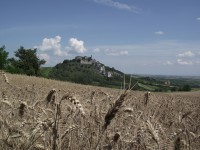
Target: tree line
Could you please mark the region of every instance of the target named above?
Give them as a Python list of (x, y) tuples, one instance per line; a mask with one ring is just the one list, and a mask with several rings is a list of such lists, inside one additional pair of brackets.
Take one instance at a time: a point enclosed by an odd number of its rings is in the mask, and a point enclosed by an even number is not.
[(40, 69), (41, 65), (45, 64), (47, 62), (43, 59), (40, 59), (37, 55), (37, 49), (26, 49), (22, 46), (14, 52), (14, 56), (16, 57), (9, 58), (9, 52), (6, 51), (6, 47), (5, 46), (1, 46), (3, 47), (0, 47), (0, 70), (5, 70), (11, 73), (17, 73), (29, 75), (38, 76), (40, 75)]

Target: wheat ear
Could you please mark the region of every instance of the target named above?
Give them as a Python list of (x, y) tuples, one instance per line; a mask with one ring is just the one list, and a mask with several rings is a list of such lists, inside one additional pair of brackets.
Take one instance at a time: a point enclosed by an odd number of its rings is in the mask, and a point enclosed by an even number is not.
[(98, 146), (101, 139), (105, 131), (110, 124), (112, 120), (115, 116), (116, 114), (119, 110), (125, 100), (125, 96), (126, 97), (128, 93), (127, 94), (127, 90), (124, 90), (126, 91), (119, 96), (121, 97), (119, 97), (108, 111), (105, 117), (104, 121), (105, 121), (104, 123), (102, 132), (99, 138), (95, 147), (96, 150), (98, 149)]
[(47, 96), (46, 98), (47, 102), (48, 103), (56, 101), (55, 100), (55, 95), (56, 91), (57, 90), (54, 89), (50, 90), (50, 91)]
[(119, 97), (108, 111), (105, 117), (105, 121), (103, 129), (103, 131), (107, 129), (107, 128), (110, 124), (112, 120), (115, 116), (116, 114), (119, 110), (125, 100), (126, 94), (127, 96), (127, 91), (124, 92), (124, 93), (119, 96), (121, 97)]
[(7, 76), (5, 72), (2, 73), (2, 74), (4, 78), (4, 80), (8, 85), (9, 83), (9, 81)]

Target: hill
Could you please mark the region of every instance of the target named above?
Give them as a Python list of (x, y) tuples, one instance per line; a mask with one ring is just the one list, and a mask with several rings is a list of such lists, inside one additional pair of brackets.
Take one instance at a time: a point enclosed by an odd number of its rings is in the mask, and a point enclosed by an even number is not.
[(151, 77), (136, 76), (125, 74), (122, 72), (112, 67), (106, 66), (102, 63), (96, 60), (91, 57), (82, 56), (78, 56), (71, 60), (65, 60), (61, 63), (60, 63), (53, 67), (46, 67), (41, 69), (41, 73), (43, 77), (64, 81), (68, 81), (76, 83), (106, 87), (118, 88), (118, 89), (122, 88), (127, 87), (131, 84), (140, 83), (135, 86), (136, 91), (137, 90), (160, 91), (169, 91), (170, 87), (165, 85), (163, 81), (156, 80), (155, 78)]
[(41, 69), (41, 75), (44, 77), (64, 81), (68, 81), (76, 83), (106, 87), (116, 88), (120, 89), (130, 87), (128, 86), (132, 84), (139, 83), (135, 86), (135, 90), (150, 91), (164, 92), (175, 91), (189, 91), (193, 88), (197, 89), (200, 88), (200, 82), (199, 78), (187, 77), (165, 76), (148, 76), (124, 74), (124, 73), (112, 67), (106, 66), (102, 63), (96, 60), (91, 57), (84, 56), (78, 56), (71, 60), (65, 60), (61, 63), (60, 63), (53, 67), (46, 67)]
[(78, 56), (71, 60), (65, 60), (61, 63), (58, 64), (50, 69), (51, 68), (43, 68), (42, 71), (42, 75), (50, 78), (65, 81), (70, 81), (76, 83), (87, 84), (92, 85), (103, 86), (120, 88), (123, 80), (123, 73), (113, 68), (106, 66), (98, 61), (97, 61), (91, 57), (84, 57)]
[(33, 150), (38, 149), (42, 150), (49, 149), (74, 149), (78, 150), (87, 149), (113, 149), (119, 150), (124, 149), (178, 149), (199, 149), (200, 145), (199, 141), (200, 129), (199, 100), (200, 92), (194, 92), (156, 93), (152, 92), (147, 99), (145, 92), (139, 91), (128, 91), (126, 92), (122, 90), (77, 84), (66, 82), (52, 80), (30, 76), (7, 74), (0, 73), (0, 104), (1, 108), (0, 115), (0, 149), (26, 149)]

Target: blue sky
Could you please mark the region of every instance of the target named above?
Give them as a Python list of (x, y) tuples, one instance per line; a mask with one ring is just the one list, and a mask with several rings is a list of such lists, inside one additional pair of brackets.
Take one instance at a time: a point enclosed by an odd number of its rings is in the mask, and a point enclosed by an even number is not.
[(28, 48), (38, 48), (38, 57), (43, 58), (47, 61), (46, 66), (52, 66), (63, 61), (65, 59), (71, 59), (78, 55), (85, 56), (91, 56), (108, 66), (113, 67), (126, 73), (139, 74), (183, 75), (200, 75), (200, 0), (119, 0), (28, 0), (1, 0), (0, 21), (0, 46), (5, 45), (10, 57), (12, 57), (17, 49), (21, 46)]

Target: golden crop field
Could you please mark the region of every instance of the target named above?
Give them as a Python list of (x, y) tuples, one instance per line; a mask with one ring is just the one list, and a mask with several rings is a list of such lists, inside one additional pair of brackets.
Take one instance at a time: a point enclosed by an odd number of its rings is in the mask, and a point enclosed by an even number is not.
[(21, 75), (14, 75), (1, 72), (0, 77), (0, 149), (5, 150), (98, 150), (175, 150), (196, 150), (200, 149), (200, 92), (170, 93), (151, 93), (147, 96), (145, 92), (126, 90), (121, 90), (98, 87), (82, 85), (40, 78)]

